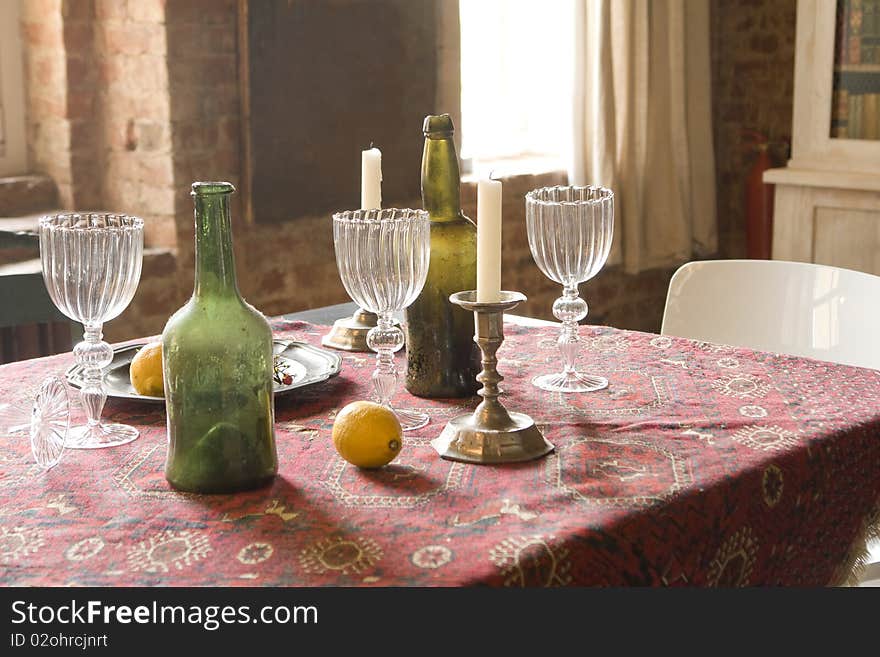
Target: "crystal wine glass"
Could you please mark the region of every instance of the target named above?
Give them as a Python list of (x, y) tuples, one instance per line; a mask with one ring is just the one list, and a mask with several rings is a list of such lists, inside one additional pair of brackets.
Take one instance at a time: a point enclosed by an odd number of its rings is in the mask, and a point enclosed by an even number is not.
[(377, 365), (372, 377), (376, 397), (381, 404), (394, 410), (404, 430), (418, 429), (429, 422), (427, 414), (392, 408), (391, 401), (396, 391), (398, 375), (393, 355), (404, 345), (404, 333), (394, 323), (393, 314), (403, 310), (414, 301), (423, 288), (427, 274), (430, 255), (430, 226), (428, 213), (423, 210), (390, 208), (339, 212), (333, 215), (334, 239), (337, 266), (344, 286), (350, 297), (361, 307), (378, 315), (378, 324), (367, 333), (367, 344), (377, 355)]
[(70, 413), (67, 387), (58, 376), (49, 376), (43, 380), (33, 399), (27, 394), (23, 399), (0, 401), (0, 434), (7, 435), (28, 432), (30, 437), (31, 450), (35, 460), (44, 470), (48, 470), (60, 461), (65, 447), (69, 428)]
[(137, 429), (124, 424), (103, 424), (100, 419), (107, 396), (103, 386), (104, 370), (112, 361), (113, 350), (102, 338), (103, 323), (117, 317), (130, 303), (140, 279), (143, 247), (143, 220), (134, 216), (103, 213), (64, 213), (42, 217), (39, 222), (40, 248), (43, 275), (50, 298), (64, 315), (84, 325), (84, 340), (75, 346), (74, 355), (83, 372), (82, 400), (87, 416), (87, 424), (70, 430), (66, 446), (73, 448), (101, 448), (125, 444), (139, 437)]
[(553, 303), (553, 315), (563, 323), (558, 343), (565, 369), (560, 373), (541, 375), (533, 379), (533, 384), (544, 390), (556, 392), (588, 392), (602, 389), (608, 386), (608, 379), (576, 371), (576, 364), (579, 345), (578, 322), (586, 317), (588, 310), (586, 302), (579, 296), (578, 285), (594, 277), (605, 264), (612, 243), (613, 229), (613, 192), (609, 189), (597, 186), (553, 186), (533, 190), (526, 194), (526, 214), (529, 245), (533, 258), (544, 275), (564, 288), (563, 295)]

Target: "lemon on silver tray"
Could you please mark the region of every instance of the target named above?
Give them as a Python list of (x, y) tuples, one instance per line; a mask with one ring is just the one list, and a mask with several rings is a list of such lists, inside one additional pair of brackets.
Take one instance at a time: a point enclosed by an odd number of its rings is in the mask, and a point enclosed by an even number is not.
[[(273, 344), (275, 359), (273, 387), (275, 395), (284, 394), (296, 389), (323, 381), (338, 374), (343, 360), (339, 354), (301, 342), (276, 340)], [(113, 360), (105, 372), (105, 386), (108, 398), (126, 399), (165, 403), (162, 396), (139, 394), (131, 384), (131, 365), (137, 353), (150, 343), (145, 341), (114, 348)], [(81, 367), (75, 365), (66, 371), (67, 383), (76, 388), (80, 388), (83, 383)]]

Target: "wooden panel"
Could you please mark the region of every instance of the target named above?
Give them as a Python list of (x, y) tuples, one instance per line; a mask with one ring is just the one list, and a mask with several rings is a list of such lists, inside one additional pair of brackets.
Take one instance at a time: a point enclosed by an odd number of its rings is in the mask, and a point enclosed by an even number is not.
[(383, 199), (388, 202), (418, 199), (424, 116), (438, 111), (435, 100), (438, 75), (437, 54), (436, 0), (415, 3), (408, 0), (297, 0), (263, 0), (247, 2), (247, 71), (245, 76), (248, 86), (246, 151), (252, 214), (256, 222), (273, 222), (360, 206), (360, 152), (374, 142), (383, 152)]
[(813, 261), (819, 264), (831, 265), (880, 275), (880, 211), (873, 211), (826, 207), (817, 207), (815, 211), (815, 236)]
[(845, 171), (827, 171), (786, 167), (766, 170), (763, 175), (763, 182), (781, 185), (786, 185), (832, 189), (880, 192), (880, 176), (873, 173)]
[(775, 190), (772, 259), (810, 263), (813, 255), (813, 194), (811, 189), (787, 185), (776, 185)]
[[(794, 184), (777, 184), (775, 190), (773, 259), (818, 263), (842, 267), (880, 275), (880, 191), (843, 189), (833, 187), (801, 186)], [(840, 174), (830, 173), (826, 177), (829, 185), (835, 185)]]

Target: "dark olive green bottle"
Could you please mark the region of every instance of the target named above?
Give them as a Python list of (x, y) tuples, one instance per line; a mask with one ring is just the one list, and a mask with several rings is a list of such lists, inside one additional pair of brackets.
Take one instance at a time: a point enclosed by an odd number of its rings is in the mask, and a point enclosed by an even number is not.
[(428, 398), (463, 397), (475, 394), (478, 387), (475, 377), (481, 370), (479, 349), (474, 340), (474, 315), (451, 303), (448, 298), (454, 292), (476, 289), (476, 225), (461, 212), (459, 163), (453, 139), (454, 127), (449, 114), (426, 117), (424, 124), (425, 139), (421, 173), (421, 188), (423, 207), (430, 214), (431, 230), (431, 250), (429, 270), (423, 290), (414, 303), (406, 310), (407, 328), (407, 364), (406, 387), (411, 394)]
[(197, 493), (234, 492), (258, 487), (271, 481), (277, 471), (273, 407), (273, 350), (271, 329), (265, 317), (241, 298), (237, 284), (232, 243), (229, 197), (235, 189), (230, 183), (205, 183), (192, 184), (192, 192), (195, 202), (196, 260), (194, 292), (189, 301), (168, 320), (162, 335), (163, 366), (169, 443), (165, 471), (166, 479), (174, 488)]

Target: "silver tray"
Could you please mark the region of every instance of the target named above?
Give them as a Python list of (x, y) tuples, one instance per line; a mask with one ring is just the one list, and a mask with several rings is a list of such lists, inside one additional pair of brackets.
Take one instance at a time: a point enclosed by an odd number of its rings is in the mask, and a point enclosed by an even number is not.
[[(293, 341), (273, 341), (273, 353), (287, 368), (286, 372), (292, 376), (292, 382), (286, 386), (273, 380), (274, 394), (281, 395), (301, 387), (324, 381), (340, 372), (342, 360), (340, 355), (305, 343)], [(108, 398), (129, 399), (164, 403), (164, 398), (139, 394), (131, 387), (129, 368), (134, 355), (147, 343), (138, 343), (115, 348), (113, 360), (106, 370), (104, 385)], [(66, 370), (66, 377), (69, 384), (76, 388), (81, 388), (83, 383), (81, 365), (75, 365)]]

